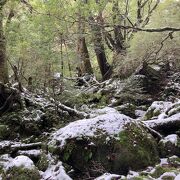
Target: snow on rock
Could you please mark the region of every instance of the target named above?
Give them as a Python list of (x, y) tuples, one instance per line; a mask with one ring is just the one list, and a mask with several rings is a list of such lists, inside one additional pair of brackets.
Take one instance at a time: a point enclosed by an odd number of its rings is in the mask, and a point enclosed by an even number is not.
[(40, 156), (42, 152), (40, 151), (42, 150), (37, 150), (33, 149), (35, 150), (19, 150), (18, 153), (20, 155), (24, 155), (29, 157), (30, 156), (36, 157)]
[(129, 171), (128, 176), (127, 174), (127, 179), (132, 179), (139, 176), (139, 173), (134, 171)]
[(13, 167), (21, 167), (29, 169), (34, 169), (35, 167), (34, 163), (33, 162), (29, 157), (22, 155), (18, 156), (16, 158), (12, 159), (12, 161), (8, 164), (7, 169), (9, 169)]
[(61, 162), (59, 162), (55, 165), (50, 165), (48, 169), (43, 173), (41, 173), (42, 177), (42, 179), (40, 180), (72, 180), (66, 173), (64, 169), (64, 167), (63, 167)]
[(172, 134), (165, 137), (165, 138), (161, 140), (164, 144), (168, 142), (170, 142), (176, 146), (177, 146), (178, 140), (178, 136), (176, 134)]
[(92, 118), (98, 116), (96, 115), (100, 115), (112, 113), (117, 113), (119, 112), (115, 109), (110, 107), (106, 107), (101, 109), (96, 109), (91, 112), (90, 117)]
[(177, 122), (179, 126), (180, 122), (180, 113), (178, 113), (176, 114), (171, 116), (163, 119), (156, 119), (152, 120), (144, 121), (145, 124), (152, 128), (157, 127), (155, 126), (160, 126), (162, 124), (167, 124), (167, 125), (171, 123), (172, 122)]
[(11, 161), (12, 163), (13, 158), (9, 156), (11, 155), (7, 154), (3, 154), (5, 155), (1, 155), (0, 158), (0, 167), (4, 168), (2, 169), (7, 169), (7, 168), (10, 163)]
[(146, 112), (142, 110), (135, 110), (135, 113), (136, 117), (143, 117)]
[(122, 176), (119, 175), (107, 173), (106, 173), (101, 176), (95, 179), (96, 180), (112, 180), (116, 178), (120, 178)]
[(180, 172), (175, 178), (174, 180), (180, 180)]
[(171, 177), (171, 179), (176, 177), (176, 174), (173, 172), (166, 172), (162, 174), (158, 179), (159, 180), (170, 179)]
[(161, 160), (160, 165), (160, 166), (167, 165), (168, 165), (168, 158), (161, 158), (163, 159), (159, 159)]
[(76, 121), (71, 123), (65, 127), (60, 129), (57, 131), (52, 135), (52, 139), (49, 144), (54, 144), (54, 142), (59, 141), (60, 147), (62, 147), (66, 144), (66, 140), (68, 139), (86, 137), (95, 137), (99, 135), (105, 134), (109, 136), (109, 137), (113, 137), (123, 130), (123, 126), (132, 120), (131, 118), (122, 114), (120, 114), (116, 111), (112, 110), (114, 111), (108, 111), (108, 113), (103, 115), (100, 115), (94, 118), (87, 119), (81, 120)]
[(148, 109), (143, 118), (144, 120), (148, 120), (152, 118), (153, 117), (159, 117), (156, 119), (162, 119), (168, 116), (167, 115), (165, 112), (172, 106), (172, 102), (156, 101), (154, 101), (150, 107)]

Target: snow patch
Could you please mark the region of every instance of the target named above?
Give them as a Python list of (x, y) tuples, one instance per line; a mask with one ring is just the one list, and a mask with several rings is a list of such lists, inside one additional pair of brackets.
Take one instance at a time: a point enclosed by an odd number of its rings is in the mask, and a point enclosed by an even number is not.
[(96, 180), (111, 180), (115, 178), (119, 178), (122, 176), (119, 175), (107, 173), (106, 173), (101, 176), (95, 179)]
[(168, 142), (170, 142), (176, 146), (177, 146), (178, 140), (178, 136), (176, 134), (172, 134), (165, 137), (165, 138), (160, 141), (163, 142), (165, 144)]
[(66, 173), (63, 166), (62, 167), (62, 162), (58, 162), (56, 165), (52, 165), (43, 173), (42, 174), (42, 179), (40, 180), (72, 180)]
[(165, 173), (161, 175), (158, 179), (159, 180), (167, 179), (167, 177), (174, 177), (175, 179), (176, 175), (174, 172), (165, 172)]
[(180, 172), (175, 178), (174, 180), (180, 180)]

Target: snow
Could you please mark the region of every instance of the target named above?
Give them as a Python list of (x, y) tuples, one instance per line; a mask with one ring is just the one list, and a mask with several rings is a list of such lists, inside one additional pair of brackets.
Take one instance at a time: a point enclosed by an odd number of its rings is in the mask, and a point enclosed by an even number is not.
[(99, 115), (107, 114), (112, 113), (117, 113), (119, 112), (115, 109), (110, 107), (105, 107), (105, 108), (93, 110), (91, 115), (90, 116), (91, 118), (96, 116)]
[[(156, 111), (160, 111), (161, 113), (165, 112), (172, 106), (172, 102), (157, 101), (154, 101), (150, 107), (149, 107), (147, 111), (152, 110)], [(160, 119), (159, 117), (158, 119)]]
[(119, 178), (122, 176), (119, 175), (107, 173), (106, 173), (101, 176), (95, 179), (96, 180), (111, 180), (115, 178)]
[(66, 173), (64, 169), (64, 167), (63, 167), (61, 162), (59, 162), (55, 165), (51, 165), (43, 174), (42, 172), (42, 179), (40, 180), (72, 180)]
[(139, 173), (134, 171), (129, 171), (128, 176), (127, 174), (127, 179), (133, 179), (134, 177), (138, 177), (139, 175)]
[(41, 150), (19, 150), (18, 153), (19, 155), (23, 155), (36, 157), (40, 156), (41, 152)]
[(33, 162), (29, 157), (22, 155), (18, 156), (16, 158), (12, 159), (12, 161), (8, 164), (7, 169), (14, 167), (21, 167), (29, 169), (34, 169), (35, 167), (35, 166)]
[(138, 117), (143, 117), (144, 116), (146, 112), (142, 110), (135, 110), (135, 115)]
[(62, 147), (66, 144), (66, 140), (69, 139), (75, 138), (90, 137), (94, 137), (99, 135), (106, 134), (110, 137), (114, 138), (119, 132), (123, 130), (123, 126), (129, 122), (133, 120), (129, 117), (119, 113), (118, 112), (113, 110), (114, 111), (108, 111), (108, 113), (103, 115), (100, 115), (94, 118), (79, 120), (71, 123), (63, 128), (62, 128), (57, 131), (52, 135), (52, 139), (49, 144), (54, 144), (54, 142), (59, 141), (60, 147)]
[(180, 118), (180, 113), (178, 113), (176, 114), (171, 116), (164, 119), (156, 119), (152, 120), (144, 121), (145, 124), (150, 127), (153, 128), (158, 125), (164, 124), (168, 124), (170, 122), (174, 122), (172, 121), (177, 122), (179, 122)]
[[(174, 177), (175, 179), (176, 175), (174, 172), (166, 172), (162, 174), (158, 179), (158, 180), (162, 180), (165, 179), (165, 177)], [(168, 178), (166, 178), (166, 179), (167, 179)]]
[(180, 172), (175, 178), (174, 180), (180, 180)]
[(168, 159), (166, 158), (161, 158), (163, 159), (159, 159), (161, 160), (160, 165), (161, 166), (170, 164), (168, 163)]
[(177, 146), (178, 140), (178, 136), (176, 134), (172, 134), (165, 137), (165, 138), (160, 141), (164, 143), (164, 144), (168, 142), (170, 142), (176, 146)]
[(6, 169), (9, 164), (13, 159), (12, 156), (11, 158), (9, 154), (3, 154), (5, 155), (1, 155), (0, 158), (0, 166), (4, 169)]

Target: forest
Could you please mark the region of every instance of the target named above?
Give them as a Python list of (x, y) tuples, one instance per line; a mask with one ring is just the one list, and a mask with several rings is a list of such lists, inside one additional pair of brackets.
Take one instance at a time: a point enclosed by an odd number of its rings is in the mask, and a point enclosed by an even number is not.
[(175, 0), (0, 0), (0, 180), (149, 180), (180, 180), (180, 23), (180, 0)]

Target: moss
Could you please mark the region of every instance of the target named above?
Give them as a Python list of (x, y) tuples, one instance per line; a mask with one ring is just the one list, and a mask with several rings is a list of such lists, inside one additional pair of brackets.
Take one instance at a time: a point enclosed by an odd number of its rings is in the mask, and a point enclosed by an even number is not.
[(49, 162), (47, 157), (45, 153), (43, 153), (40, 158), (36, 165), (37, 166), (39, 170), (44, 171), (48, 168)]
[(166, 169), (160, 166), (157, 166), (155, 170), (151, 175), (153, 178), (157, 178), (161, 176), (162, 174), (166, 172)]
[(75, 95), (72, 93), (67, 93), (63, 94), (63, 96), (59, 97), (59, 100), (64, 104), (70, 107), (74, 107), (75, 104), (77, 108), (82, 106), (84, 104), (95, 104), (96, 108), (97, 107), (105, 106), (108, 102), (108, 99), (110, 99), (106, 96), (108, 95), (102, 95), (102, 93), (79, 93), (79, 95)]
[(0, 139), (3, 140), (7, 138), (10, 134), (10, 131), (7, 125), (0, 125)]
[(13, 180), (40, 180), (40, 175), (37, 169), (29, 169), (21, 167), (14, 167), (10, 169), (2, 175), (2, 180), (8, 180), (6, 179)]
[(176, 168), (172, 167), (168, 167), (170, 168), (166, 167), (158, 166), (154, 169), (156, 170), (151, 174), (150, 175), (154, 178), (158, 178), (159, 177), (166, 172), (176, 172)]
[(145, 176), (140, 176), (136, 177), (133, 177), (133, 180), (145, 180), (149, 179)]
[(131, 125), (129, 124), (124, 131), (120, 132), (119, 136), (120, 140), (119, 139), (119, 144), (116, 144), (117, 151), (122, 151), (118, 158), (119, 158), (119, 162), (122, 163), (126, 162), (128, 168), (132, 168), (133, 170), (137, 170), (141, 168), (145, 167), (149, 165), (153, 165), (159, 160), (158, 155), (156, 148), (156, 143), (153, 139), (153, 138), (148, 136), (146, 131), (143, 129), (139, 128), (132, 124)]

